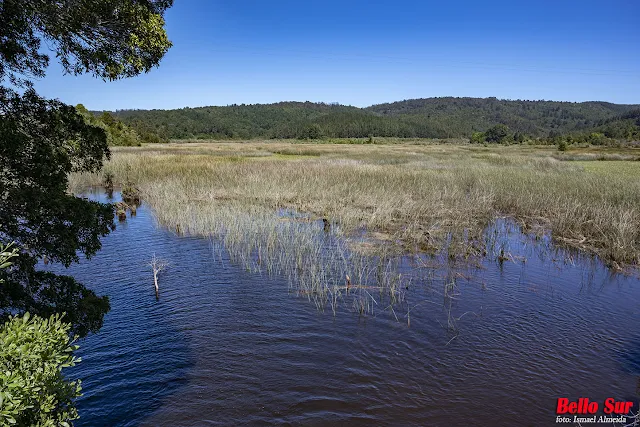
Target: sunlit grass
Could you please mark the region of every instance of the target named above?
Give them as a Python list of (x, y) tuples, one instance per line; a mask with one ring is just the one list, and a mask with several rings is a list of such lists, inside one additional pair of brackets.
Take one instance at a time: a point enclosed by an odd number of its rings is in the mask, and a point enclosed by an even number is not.
[(592, 173), (608, 177), (620, 177), (632, 181), (640, 179), (640, 161), (581, 161), (576, 163), (580, 165), (584, 170)]
[[(339, 230), (347, 236), (360, 230), (382, 232), (392, 237), (388, 239), (409, 251), (438, 250), (448, 240), (462, 252), (470, 239), (478, 239), (488, 222), (497, 216), (510, 216), (528, 226), (537, 225), (549, 230), (556, 242), (600, 255), (606, 262), (636, 264), (640, 259), (640, 185), (639, 162), (611, 161), (561, 161), (554, 147), (515, 146), (497, 147), (463, 144), (397, 144), (319, 144), (295, 142), (266, 141), (241, 143), (166, 144), (114, 150), (112, 160), (104, 167), (119, 182), (132, 181), (141, 189), (145, 200), (153, 207), (161, 223), (182, 228), (193, 234), (208, 235), (221, 228), (209, 218), (232, 218), (241, 215), (261, 215), (261, 222), (280, 208), (311, 214), (339, 224)], [(100, 182), (100, 177), (74, 176), (71, 183), (73, 189)]]

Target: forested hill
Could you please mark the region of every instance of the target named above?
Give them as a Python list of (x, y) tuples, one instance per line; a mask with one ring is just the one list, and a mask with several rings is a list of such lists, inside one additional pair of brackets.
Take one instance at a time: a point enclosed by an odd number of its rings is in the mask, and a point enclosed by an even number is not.
[[(257, 137), (280, 138), (294, 138), (310, 132), (317, 132), (320, 126), (332, 131), (350, 123), (366, 121), (370, 118), (380, 120), (376, 115), (355, 107), (306, 102), (283, 102), (274, 104), (236, 105), (221, 107), (204, 107), (169, 110), (121, 110), (113, 113), (126, 123), (136, 126), (143, 124), (153, 127), (159, 135), (177, 139), (207, 137), (218, 138), (248, 138)], [(388, 119), (379, 118), (384, 122)]]
[(551, 101), (501, 100), (494, 98), (460, 98), (447, 97), (441, 98), (416, 99), (371, 106), (367, 110), (386, 117), (400, 117), (410, 120), (421, 120), (440, 124), (455, 134), (467, 136), (476, 131), (482, 131), (497, 124), (507, 125), (510, 129), (533, 136), (546, 136), (550, 133), (567, 133), (595, 127), (605, 121), (638, 108), (638, 105), (623, 105), (604, 102), (586, 102), (578, 103)]
[(627, 140), (640, 141), (640, 109), (636, 109), (603, 121), (597, 124), (594, 128), (588, 129), (581, 134), (588, 134), (592, 139), (599, 134), (603, 135), (604, 137), (619, 140)]
[(381, 104), (362, 109), (348, 106), (306, 102), (283, 102), (274, 104), (234, 105), (223, 107), (205, 107), (168, 110), (120, 110), (113, 114), (136, 129), (154, 132), (164, 138), (178, 139), (195, 138), (297, 138), (382, 136), (439, 138), (468, 137), (475, 131), (483, 131), (497, 124), (505, 124), (512, 130), (534, 137), (573, 132), (578, 132), (593, 128), (637, 109), (640, 105), (621, 105), (602, 102), (509, 101), (492, 98), (427, 98), (402, 101), (388, 104)]

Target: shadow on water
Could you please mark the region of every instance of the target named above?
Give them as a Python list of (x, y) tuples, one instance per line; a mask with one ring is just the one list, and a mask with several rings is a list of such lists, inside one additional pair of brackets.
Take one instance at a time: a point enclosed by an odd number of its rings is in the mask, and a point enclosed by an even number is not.
[(628, 345), (615, 351), (615, 356), (620, 364), (623, 371), (636, 379), (635, 389), (630, 389), (627, 394), (623, 396), (624, 400), (630, 401), (634, 401), (634, 412), (638, 412), (640, 405), (640, 337), (634, 329), (634, 322), (629, 322), (629, 335), (634, 334), (635, 336), (629, 343)]
[[(82, 378), (85, 395), (79, 402), (82, 426), (120, 425), (169, 426), (228, 425), (493, 425), (553, 425), (557, 397), (586, 397), (599, 402), (608, 397), (623, 399), (635, 395), (640, 345), (629, 328), (640, 320), (640, 283), (637, 278), (613, 275), (597, 261), (553, 248), (547, 238), (524, 237), (514, 225), (498, 221), (487, 232), (495, 234), (494, 251), (476, 265), (415, 269), (415, 260), (404, 259), (399, 265), (415, 275), (397, 312), (377, 306), (373, 316), (360, 317), (347, 306), (323, 312), (305, 298), (292, 296), (285, 279), (246, 270), (231, 261), (216, 243), (204, 239), (179, 236), (157, 227), (149, 209), (142, 205), (136, 217), (118, 225), (95, 258), (72, 267), (69, 272), (100, 293), (110, 295), (112, 306), (101, 331), (80, 342), (83, 362), (70, 374)], [(149, 261), (154, 252), (172, 264), (160, 278), (160, 300), (156, 303)], [(501, 250), (510, 258), (504, 262), (495, 261)], [(442, 293), (453, 282), (450, 293)], [(456, 330), (449, 327), (453, 317)]]
[[(637, 376), (640, 380), (640, 337), (636, 336), (631, 342), (631, 345), (623, 350), (618, 356), (622, 365), (622, 366), (625, 371)], [(631, 324), (629, 327), (630, 331), (636, 333), (632, 329)]]

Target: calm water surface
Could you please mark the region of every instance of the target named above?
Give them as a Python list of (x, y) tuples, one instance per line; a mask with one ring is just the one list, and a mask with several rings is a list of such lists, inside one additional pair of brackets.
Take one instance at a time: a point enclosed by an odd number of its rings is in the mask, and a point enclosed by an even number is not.
[[(106, 238), (100, 254), (66, 270), (98, 292), (111, 296), (112, 310), (106, 315), (103, 330), (80, 341), (82, 362), (69, 374), (83, 380), (84, 395), (78, 405), (82, 417), (77, 426), (321, 425), (536, 426), (555, 425), (556, 397), (586, 397), (601, 402), (608, 397), (637, 401), (636, 388), (640, 370), (640, 280), (619, 275), (611, 276), (598, 262), (565, 262), (563, 256), (548, 254), (514, 236), (507, 243), (512, 254), (526, 256), (527, 262), (505, 262), (502, 267), (489, 260), (469, 280), (460, 276), (452, 314), (456, 318), (457, 336), (446, 329), (448, 316), (440, 297), (427, 298), (431, 289), (442, 289), (446, 274), (414, 281), (406, 296), (411, 310), (408, 327), (406, 306), (393, 314), (380, 307), (374, 316), (361, 317), (347, 309), (321, 312), (305, 298), (291, 295), (284, 279), (246, 271), (230, 262), (208, 239), (181, 237), (157, 226), (149, 208), (141, 206), (136, 217), (129, 219)], [(152, 275), (148, 263), (154, 252), (172, 264), (160, 277), (160, 301), (155, 300)]]

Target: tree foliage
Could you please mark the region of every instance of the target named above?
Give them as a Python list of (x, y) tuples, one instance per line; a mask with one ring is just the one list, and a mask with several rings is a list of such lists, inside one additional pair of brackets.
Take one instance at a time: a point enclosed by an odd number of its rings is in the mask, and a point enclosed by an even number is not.
[[(96, 172), (109, 155), (108, 143), (130, 139), (129, 129), (106, 116), (93, 123), (71, 106), (39, 97), (32, 88), (31, 78), (44, 76), (50, 57), (41, 49), (44, 42), (54, 52), (66, 72), (73, 74), (88, 73), (106, 80), (130, 77), (149, 70), (158, 63), (171, 44), (164, 30), (163, 12), (172, 5), (172, 0), (1, 0), (0, 5), (0, 139), (0, 241), (15, 241), (21, 252), (14, 265), (0, 272), (0, 318), (7, 318), (12, 314), (30, 312), (44, 317), (64, 312), (74, 334), (82, 335), (99, 329), (109, 305), (107, 297), (100, 297), (72, 278), (35, 269), (41, 259), (69, 266), (83, 255), (89, 258), (101, 248), (100, 238), (113, 230), (113, 206), (75, 197), (66, 193), (68, 174), (72, 172)], [(20, 93), (5, 86), (7, 82), (24, 92)]]
[[(8, 268), (12, 265), (11, 259), (18, 256), (18, 250), (15, 246), (14, 241), (8, 244), (4, 244), (0, 242), (0, 270)], [(0, 278), (0, 284), (4, 283), (3, 282), (2, 278)]]
[(606, 138), (617, 139), (640, 141), (640, 109), (636, 109), (621, 115), (611, 118), (600, 123), (591, 132), (602, 133)]
[(88, 111), (81, 103), (76, 106), (77, 112), (81, 115), (88, 124), (103, 129), (106, 135), (108, 146), (141, 146), (142, 137), (132, 128), (126, 125), (121, 121), (106, 111), (100, 115), (96, 115)]
[[(77, 347), (71, 346), (68, 331), (71, 325), (61, 322), (60, 315), (54, 315), (47, 319), (32, 317), (27, 313), (22, 317), (12, 317), (0, 330), (0, 425), (37, 426), (61, 426), (68, 425), (68, 421), (79, 418), (73, 400), (80, 395), (80, 381), (67, 382), (62, 376), (61, 370), (79, 361), (73, 357), (72, 353)], [(0, 270), (8, 268), (12, 265), (12, 259), (18, 256), (18, 251), (13, 242), (6, 245), (0, 243)]]
[(508, 142), (511, 137), (511, 133), (507, 125), (499, 124), (490, 128), (484, 133), (485, 139), (488, 143), (498, 143), (502, 144)]
[(79, 260), (78, 252), (91, 256), (101, 247), (99, 239), (113, 229), (113, 206), (75, 197), (66, 193), (68, 173), (78, 171), (94, 172), (99, 169), (108, 151), (105, 133), (99, 128), (88, 126), (73, 107), (38, 97), (33, 90), (27, 90), (23, 96), (0, 88), (0, 163), (3, 173), (0, 177), (0, 238), (15, 241), (21, 249), (21, 254), (13, 267), (0, 272), (0, 276), (5, 282), (0, 290), (0, 314), (5, 316), (14, 311), (29, 311), (47, 316), (55, 312), (66, 311), (74, 322), (74, 331), (81, 334), (100, 329), (102, 317), (109, 307), (107, 297), (100, 298), (70, 277), (35, 270), (37, 261), (45, 257), (52, 262), (59, 262), (67, 266)]
[(388, 117), (403, 117), (408, 120), (426, 121), (439, 124), (454, 136), (470, 137), (474, 131), (484, 131), (495, 125), (502, 124), (517, 132), (534, 137), (546, 137), (549, 132), (568, 133), (592, 127), (602, 121), (638, 108), (638, 106), (613, 104), (604, 102), (571, 102), (516, 100), (501, 100), (494, 98), (443, 97), (439, 98), (415, 99), (386, 104), (374, 105), (366, 109)]
[(8, 78), (13, 84), (29, 84), (29, 77), (44, 77), (50, 56), (40, 51), (43, 40), (53, 50), (66, 72), (76, 75), (87, 73), (106, 80), (135, 76), (156, 66), (171, 45), (164, 30), (163, 12), (172, 5), (172, 0), (3, 0), (0, 5), (0, 79)]
[(548, 143), (566, 147), (572, 144), (609, 145), (617, 145), (623, 141), (640, 142), (640, 109), (636, 109), (623, 114), (615, 116), (609, 119), (600, 121), (594, 126), (581, 131), (562, 134), (556, 133), (550, 134), (546, 141)]
[(505, 125), (499, 124), (494, 126), (493, 126), (484, 132), (474, 132), (470, 139), (470, 143), (494, 143), (505, 144), (513, 141), (522, 142), (525, 138), (520, 134), (512, 135), (509, 128)]
[(470, 140), (471, 143), (484, 143), (486, 140), (486, 134), (483, 132), (474, 132), (471, 137)]

